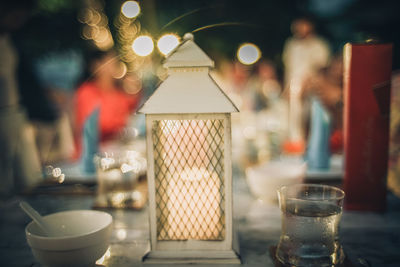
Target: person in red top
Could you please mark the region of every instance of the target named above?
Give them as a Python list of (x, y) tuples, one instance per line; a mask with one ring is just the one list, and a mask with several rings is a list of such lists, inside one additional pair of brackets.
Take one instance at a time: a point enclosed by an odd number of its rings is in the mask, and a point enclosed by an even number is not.
[(105, 52), (97, 51), (92, 55), (92, 59), (88, 63), (88, 71), (90, 75), (89, 79), (81, 84), (75, 94), (75, 132), (77, 144), (77, 149), (76, 158), (80, 156), (82, 133), (83, 127), (86, 120), (96, 108), (100, 107), (99, 122), (99, 132), (100, 141), (106, 141), (115, 138), (120, 131), (126, 126), (129, 117), (137, 107), (140, 97), (140, 93), (133, 94), (127, 94), (119, 86), (115, 77), (119, 69), (119, 62), (118, 57), (114, 51), (110, 50)]

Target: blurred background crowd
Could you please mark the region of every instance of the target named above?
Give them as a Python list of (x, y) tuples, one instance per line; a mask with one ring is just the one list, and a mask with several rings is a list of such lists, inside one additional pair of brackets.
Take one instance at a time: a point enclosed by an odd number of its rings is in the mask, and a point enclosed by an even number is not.
[[(135, 112), (167, 76), (167, 72), (162, 66), (163, 58), (180, 42), (185, 32), (193, 32), (197, 43), (217, 64), (211, 75), (242, 112), (233, 116), (233, 156), (239, 167), (244, 168), (279, 157), (283, 154), (300, 155), (305, 152), (310, 132), (311, 108), (316, 100), (329, 117), (330, 128), (329, 147), (331, 153), (342, 153), (343, 145), (342, 127), (343, 85), (342, 49), (345, 42), (392, 42), (394, 46), (393, 71), (400, 68), (400, 36), (396, 30), (400, 23), (398, 13), (399, 1), (389, 0), (321, 0), (247, 1), (231, 0), (207, 1), (147, 0), (143, 1), (67, 0), (16, 0), (0, 2), (0, 169), (2, 173), (0, 191), (4, 193), (30, 185), (35, 176), (41, 176), (43, 165), (78, 161), (82, 156), (82, 133), (90, 117), (100, 108), (98, 119), (99, 129), (98, 138), (101, 144), (117, 140), (124, 142), (144, 135), (144, 118)], [(398, 139), (398, 113), (393, 116), (392, 139)], [(397, 146), (391, 146), (392, 164), (397, 165)], [(399, 188), (394, 169), (389, 184)], [(399, 87), (399, 76), (394, 72), (393, 91)], [(393, 93), (393, 102), (398, 103), (398, 93)], [(398, 104), (394, 104), (391, 112), (398, 112)], [(164, 47), (160, 37), (165, 37)]]

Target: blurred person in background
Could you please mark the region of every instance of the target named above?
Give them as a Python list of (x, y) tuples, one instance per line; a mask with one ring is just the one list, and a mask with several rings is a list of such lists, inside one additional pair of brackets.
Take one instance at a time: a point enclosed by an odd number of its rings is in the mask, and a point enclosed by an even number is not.
[(220, 75), (217, 79), (220, 85), (224, 91), (239, 109), (241, 111), (250, 111), (254, 109), (254, 97), (248, 88), (249, 84), (250, 74), (250, 68), (236, 61), (226, 61), (221, 64), (220, 71)]
[(257, 118), (258, 116), (257, 122), (258, 132), (262, 132), (266, 134), (268, 138), (262, 138), (260, 143), (264, 145), (264, 149), (259, 149), (259, 161), (274, 159), (278, 158), (280, 156), (282, 143), (287, 136), (288, 124), (288, 108), (286, 99), (282, 97), (282, 86), (277, 76), (276, 69), (273, 63), (264, 59), (257, 64), (257, 71), (255, 76), (258, 81), (258, 93), (256, 99), (259, 108)]
[(117, 138), (123, 128), (127, 125), (129, 117), (136, 109), (140, 100), (140, 89), (133, 94), (129, 94), (124, 91), (115, 77), (118, 76), (119, 68), (119, 62), (117, 54), (113, 49), (108, 51), (92, 51), (87, 62), (87, 70), (89, 78), (79, 86), (75, 94), (74, 104), (75, 108), (75, 132), (77, 147), (77, 153), (74, 158), (79, 158), (81, 151), (81, 143), (83, 127), (85, 122), (95, 109), (100, 108), (99, 119), (99, 136), (101, 142), (111, 140)]
[(343, 149), (343, 75), (343, 64), (342, 55), (340, 54), (332, 58), (331, 63), (326, 67), (321, 69), (316, 73), (305, 80), (302, 95), (303, 98), (308, 98), (313, 95), (317, 97), (322, 103), (331, 116), (332, 121), (331, 128), (330, 149), (332, 153), (340, 153)]
[(293, 82), (301, 84), (305, 79), (315, 73), (320, 69), (328, 65), (330, 58), (330, 49), (327, 42), (316, 34), (313, 22), (309, 19), (304, 17), (294, 20), (291, 26), (291, 31), (293, 35), (285, 43), (282, 57), (284, 65), (285, 77), (284, 84), (285, 88), (289, 87)]
[(238, 61), (222, 60), (217, 72), (212, 72), (213, 77), (221, 88), (240, 111), (240, 112), (232, 114), (232, 140), (233, 144), (232, 149), (232, 154), (233, 160), (238, 167), (244, 169), (247, 165), (254, 164), (257, 159), (257, 152), (254, 143), (256, 119), (254, 110), (255, 106), (254, 95), (254, 87), (250, 87), (251, 71), (251, 67), (244, 65)]
[(280, 98), (281, 93), (281, 85), (279, 81), (277, 76), (276, 69), (273, 63), (267, 60), (263, 59), (256, 65), (256, 75), (253, 76), (256, 78), (257, 88), (257, 92), (256, 96), (255, 103), (256, 110), (261, 110), (273, 106), (275, 102)]
[(325, 41), (315, 33), (315, 27), (312, 21), (307, 18), (300, 18), (293, 21), (291, 29), (293, 36), (287, 40), (284, 46), (282, 58), (284, 65), (285, 78), (284, 81), (284, 87), (289, 98), (289, 138), (285, 148), (288, 152), (299, 153), (303, 153), (305, 146), (305, 141), (304, 123), (309, 114), (308, 109), (309, 104), (305, 101), (301, 102), (300, 96), (305, 79), (313, 75), (328, 64), (330, 57), (330, 49), (326, 41)]
[(8, 196), (14, 193), (35, 185), (42, 180), (41, 169), (34, 138), (33, 128), (28, 122), (25, 110), (20, 104), (20, 97), (16, 75), (16, 71), (18, 64), (18, 56), (15, 48), (11, 41), (10, 33), (20, 28), (27, 20), (34, 6), (35, 2), (31, 0), (17, 0), (13, 1), (1, 1), (0, 4), (0, 171), (1, 175), (0, 180), (0, 196)]
[(73, 95), (78, 81), (81, 77), (83, 69), (83, 58), (79, 50), (67, 49), (66, 50), (52, 51), (42, 55), (34, 61), (35, 78), (37, 76), (38, 81), (53, 109), (53, 113), (57, 117), (52, 120), (42, 118), (37, 116), (32, 118), (32, 122), (35, 127), (36, 141), (42, 164), (48, 164), (68, 160), (73, 156), (75, 147), (74, 142), (72, 126), (73, 110)]

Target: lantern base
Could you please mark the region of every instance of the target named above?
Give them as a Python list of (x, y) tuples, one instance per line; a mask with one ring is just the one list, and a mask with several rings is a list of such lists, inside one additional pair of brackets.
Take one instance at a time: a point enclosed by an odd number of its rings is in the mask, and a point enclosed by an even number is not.
[(229, 251), (151, 251), (143, 258), (143, 262), (147, 264), (211, 264), (241, 264), (239, 256), (235, 251), (231, 250)]
[(224, 249), (220, 250), (216, 249), (212, 250), (178, 250), (180, 249), (172, 250), (153, 250), (149, 252), (143, 257), (142, 261), (146, 264), (241, 264), (239, 246), (239, 240), (236, 231), (233, 231), (233, 236), (232, 245), (233, 249), (226, 250)]

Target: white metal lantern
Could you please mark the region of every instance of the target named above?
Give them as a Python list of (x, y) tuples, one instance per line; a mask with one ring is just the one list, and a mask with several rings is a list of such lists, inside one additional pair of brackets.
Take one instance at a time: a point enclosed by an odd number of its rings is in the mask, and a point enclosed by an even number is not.
[(215, 64), (194, 42), (192, 34), (186, 34), (183, 43), (169, 55), (164, 65), (168, 70), (169, 75), (138, 112), (146, 114), (150, 225), (151, 250), (143, 260), (153, 263), (240, 263), (235, 245), (232, 224), (232, 179), (231, 156), (231, 113), (239, 111), (210, 76), (209, 71)]

